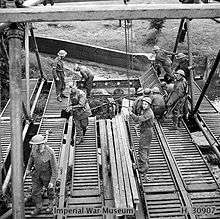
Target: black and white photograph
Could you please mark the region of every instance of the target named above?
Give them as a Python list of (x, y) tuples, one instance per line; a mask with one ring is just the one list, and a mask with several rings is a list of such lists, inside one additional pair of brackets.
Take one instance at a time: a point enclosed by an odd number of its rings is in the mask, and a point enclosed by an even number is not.
[(220, 32), (220, 0), (0, 0), (0, 219), (193, 219), (220, 219)]

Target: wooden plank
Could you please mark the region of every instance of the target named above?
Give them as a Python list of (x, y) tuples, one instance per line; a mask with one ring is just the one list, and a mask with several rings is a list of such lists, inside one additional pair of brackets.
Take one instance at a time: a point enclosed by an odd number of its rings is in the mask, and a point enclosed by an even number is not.
[(220, 4), (153, 4), (132, 4), (124, 5), (118, 4), (108, 5), (108, 7), (99, 4), (99, 3), (91, 5), (89, 3), (84, 5), (64, 4), (57, 4), (52, 7), (37, 7), (37, 6), (29, 8), (11, 8), (1, 9), (0, 18), (0, 22), (41, 22), (64, 21), (76, 21), (109, 20), (120, 20), (128, 19), (132, 20), (156, 18), (176, 19), (185, 18), (195, 18), (199, 19), (204, 18), (216, 18), (220, 17)]
[(116, 116), (116, 128), (118, 135), (118, 140), (119, 144), (118, 146), (120, 151), (122, 164), (123, 178), (124, 178), (125, 186), (124, 184), (125, 191), (127, 202), (127, 207), (129, 208), (133, 208), (132, 192), (130, 187), (130, 183), (129, 176), (128, 172), (125, 152), (124, 147), (124, 141), (125, 137), (121, 131), (122, 128), (119, 120), (119, 116)]
[(101, 200), (99, 196), (95, 197), (87, 197), (73, 198), (69, 198), (68, 200), (68, 204), (88, 204), (101, 203)]
[(110, 154), (111, 170), (111, 174), (113, 186), (114, 199), (115, 203), (115, 208), (120, 207), (120, 200), (119, 195), (120, 197), (118, 182), (117, 172), (116, 165), (115, 151), (114, 150), (113, 139), (111, 125), (111, 121), (109, 120), (107, 120), (107, 127), (108, 141)]
[(120, 204), (122, 208), (126, 208), (126, 199), (124, 183), (123, 174), (122, 165), (121, 160), (122, 160), (119, 147), (119, 139), (116, 125), (116, 121), (114, 117), (112, 120), (113, 135), (114, 139), (115, 152), (116, 162), (116, 164), (118, 176), (119, 189), (120, 195)]
[[(113, 194), (110, 177), (108, 173), (108, 159), (107, 161), (108, 153), (107, 134), (106, 125), (105, 120), (101, 120), (99, 121), (100, 139), (101, 148), (102, 162), (102, 166), (103, 182), (104, 202), (105, 206), (109, 207), (113, 207), (114, 203), (113, 202)], [(112, 218), (113, 218), (112, 215), (109, 215), (109, 219)]]
[(136, 184), (134, 175), (132, 162), (130, 157), (129, 148), (129, 142), (128, 135), (125, 122), (123, 118), (121, 117), (120, 116), (119, 120), (122, 125), (121, 128), (123, 136), (125, 136), (126, 137), (122, 139), (124, 140), (123, 144), (125, 155), (126, 160), (128, 169), (130, 183), (131, 185), (133, 199), (136, 204), (140, 202), (138, 192), (137, 186)]
[[(59, 202), (59, 208), (64, 208), (65, 200), (66, 183), (67, 169), (69, 158), (70, 147), (72, 131), (73, 122), (72, 121), (73, 119), (71, 115), (68, 122), (68, 127), (66, 139), (66, 145), (62, 147), (62, 150), (60, 158), (58, 176), (58, 180), (59, 178), (61, 182), (60, 185), (60, 190), (59, 197), (60, 195)], [(61, 219), (62, 217), (62, 215), (58, 215), (58, 217), (56, 218)]]

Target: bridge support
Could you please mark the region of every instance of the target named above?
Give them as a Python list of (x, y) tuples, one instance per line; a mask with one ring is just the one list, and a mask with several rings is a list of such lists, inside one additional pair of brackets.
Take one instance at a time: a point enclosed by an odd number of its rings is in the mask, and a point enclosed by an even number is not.
[(216, 57), (215, 61), (209, 74), (205, 84), (200, 95), (195, 107), (193, 111), (193, 114), (197, 113), (197, 112), (202, 101), (204, 97), (209, 85), (214, 74), (218, 66), (220, 59), (220, 49)]
[(21, 63), (20, 65), (21, 59), (21, 41), (23, 38), (23, 29), (20, 23), (14, 23), (9, 26), (7, 33), (7, 38), (9, 42), (9, 68), (10, 86), (11, 108), (10, 114), (11, 120), (11, 156), (12, 172), (13, 206), (13, 218), (18, 219), (25, 218), (24, 211), (24, 203), (23, 180), (23, 155), (22, 132), (22, 122), (21, 118), (22, 112), (21, 86), (22, 85), (21, 80)]
[(42, 67), (40, 60), (39, 52), (35, 36), (34, 37), (34, 33), (32, 25), (31, 24), (30, 30), (31, 36), (34, 43), (34, 49), (36, 56), (40, 72), (40, 74), (41, 78), (42, 78), (46, 79), (43, 72)]
[[(180, 23), (177, 35), (176, 40), (173, 51), (173, 53), (176, 53), (177, 51), (179, 41), (183, 26), (184, 22), (185, 19), (183, 17), (180, 22)], [(173, 63), (175, 55), (172, 55), (171, 59)]]

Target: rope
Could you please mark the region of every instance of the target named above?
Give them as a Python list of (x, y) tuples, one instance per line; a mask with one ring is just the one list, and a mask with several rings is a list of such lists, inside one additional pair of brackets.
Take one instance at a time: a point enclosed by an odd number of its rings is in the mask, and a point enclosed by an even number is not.
[[(128, 24), (128, 21), (126, 20), (124, 20), (125, 28), (125, 43), (126, 49), (125, 47), (126, 51), (127, 65), (127, 73), (128, 85), (128, 89), (129, 105), (130, 108), (130, 88), (131, 90), (130, 85), (130, 80), (129, 71), (131, 68), (131, 66), (133, 71), (133, 54), (132, 57), (132, 64), (128, 55), (128, 51), (130, 48), (129, 42), (130, 40), (129, 28), (127, 24)], [(132, 38), (132, 32), (131, 33), (131, 40)], [(133, 51), (133, 46), (132, 49)], [(132, 29), (130, 30), (132, 31)], [(132, 23), (131, 24), (132, 26)]]

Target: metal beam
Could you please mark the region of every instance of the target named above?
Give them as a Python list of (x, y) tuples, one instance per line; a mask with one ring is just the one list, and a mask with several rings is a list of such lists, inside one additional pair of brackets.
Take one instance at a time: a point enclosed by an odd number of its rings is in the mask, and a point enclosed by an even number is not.
[(212, 78), (218, 66), (220, 59), (220, 49), (219, 51), (216, 58), (211, 70), (204, 86), (198, 100), (197, 101), (196, 105), (194, 109), (193, 114), (197, 113), (197, 112), (202, 101), (208, 88)]
[[(182, 31), (182, 29), (184, 22), (185, 19), (183, 17), (180, 22), (180, 23), (177, 35), (174, 48), (173, 51), (173, 53), (175, 53), (177, 52), (178, 45), (180, 37), (180, 35)], [(175, 55), (173, 54), (171, 60), (173, 63)]]
[(30, 64), (29, 57), (29, 23), (26, 23), (25, 28), (25, 65), (26, 81), (26, 92), (27, 90), (26, 97), (26, 107), (28, 116), (30, 116), (30, 88), (29, 77), (30, 79), (29, 73), (29, 69), (30, 67), (29, 62)]
[(195, 18), (199, 19), (206, 18), (216, 18), (220, 17), (220, 4), (131, 4), (129, 5), (117, 4), (105, 6), (97, 3), (96, 5), (92, 4), (81, 5), (67, 4), (58, 4), (52, 7), (48, 6), (44, 7), (39, 7), (37, 6), (29, 8), (19, 8), (1, 9), (0, 18), (0, 22), (42, 22), (65, 21), (83, 21), (106, 20), (120, 20), (126, 19), (135, 20), (155, 18), (177, 19), (184, 18)]
[(34, 37), (34, 33), (33, 28), (31, 23), (30, 31), (32, 39), (34, 43), (34, 50), (36, 57), (39, 69), (40, 70), (40, 74), (41, 78), (45, 79), (44, 73), (43, 72), (41, 63), (40, 58), (38, 47), (35, 36)]

